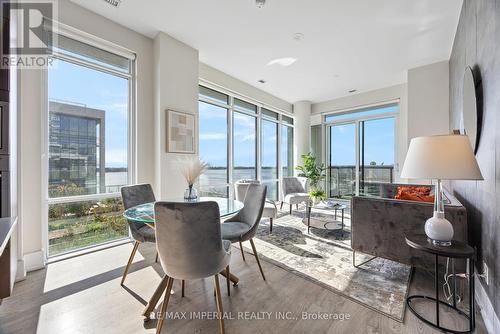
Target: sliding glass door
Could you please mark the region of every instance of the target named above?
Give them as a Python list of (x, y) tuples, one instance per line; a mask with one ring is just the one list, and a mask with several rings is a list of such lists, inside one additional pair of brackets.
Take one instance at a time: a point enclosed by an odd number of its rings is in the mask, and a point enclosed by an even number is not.
[(327, 146), (328, 180), (327, 184), (330, 197), (343, 198), (349, 198), (355, 195), (370, 195), (375, 196), (379, 194), (381, 183), (393, 183), (395, 160), (395, 137), (397, 120), (398, 104), (393, 104), (385, 106), (365, 109), (348, 113), (334, 114), (325, 117), (326, 127)]
[(363, 195), (378, 195), (380, 191), (380, 183), (393, 183), (393, 176), (395, 161), (395, 117), (389, 117), (378, 119), (368, 120), (359, 122), (359, 164), (360, 168), (359, 179), (359, 193)]
[(329, 127), (330, 148), (329, 157), (329, 181), (330, 197), (338, 197), (351, 196), (355, 194), (357, 186), (356, 169), (356, 123), (345, 123), (343, 124), (333, 125)]

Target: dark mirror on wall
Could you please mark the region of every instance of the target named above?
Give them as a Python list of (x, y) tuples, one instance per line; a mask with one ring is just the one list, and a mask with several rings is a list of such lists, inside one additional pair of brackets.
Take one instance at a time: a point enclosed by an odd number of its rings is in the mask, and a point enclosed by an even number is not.
[(460, 130), (462, 134), (466, 134), (469, 138), (472, 147), (475, 154), (477, 151), (479, 142), (481, 127), (481, 113), (480, 106), (481, 108), (479, 92), (477, 88), (480, 81), (476, 78), (472, 68), (471, 67), (467, 67), (464, 74), (463, 85), (463, 109)]

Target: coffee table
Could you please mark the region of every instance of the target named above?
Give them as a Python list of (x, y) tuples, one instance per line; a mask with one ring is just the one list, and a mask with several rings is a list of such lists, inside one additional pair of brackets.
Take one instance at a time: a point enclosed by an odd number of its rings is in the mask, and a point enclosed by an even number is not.
[(308, 201), (306, 211), (307, 216), (308, 228), (307, 232), (309, 233), (311, 225), (311, 215), (312, 209), (334, 211), (334, 221), (324, 223), (323, 226), (325, 230), (339, 231), (339, 229), (332, 229), (328, 228), (328, 224), (337, 223), (337, 211), (341, 211), (341, 227), (340, 231), (343, 238), (344, 232), (344, 213), (348, 206), (338, 203), (331, 205), (323, 201), (315, 204), (311, 201)]

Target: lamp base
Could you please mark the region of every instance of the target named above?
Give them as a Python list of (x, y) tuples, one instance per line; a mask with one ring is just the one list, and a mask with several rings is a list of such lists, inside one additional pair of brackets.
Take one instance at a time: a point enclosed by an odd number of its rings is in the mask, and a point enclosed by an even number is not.
[(454, 233), (453, 226), (448, 220), (444, 218), (444, 213), (442, 212), (434, 211), (434, 215), (426, 221), (425, 226), (425, 232), (427, 236), (432, 242), (434, 245), (445, 246), (450, 246)]
[(445, 241), (435, 240), (428, 238), (428, 242), (429, 240), (433, 245), (438, 246), (443, 246), (448, 247), (446, 246), (451, 246), (451, 241)]

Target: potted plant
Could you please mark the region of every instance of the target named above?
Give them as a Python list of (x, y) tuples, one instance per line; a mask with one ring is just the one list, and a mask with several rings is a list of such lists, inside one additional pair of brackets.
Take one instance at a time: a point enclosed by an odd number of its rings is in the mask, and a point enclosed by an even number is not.
[(320, 164), (316, 162), (316, 157), (309, 153), (301, 156), (303, 160), (303, 166), (297, 166), (296, 169), (300, 172), (299, 176), (305, 177), (308, 179), (310, 188), (309, 195), (312, 200), (315, 204), (322, 200), (326, 199), (326, 193), (321, 186), (322, 182), (325, 178), (325, 172), (326, 168), (323, 162)]

